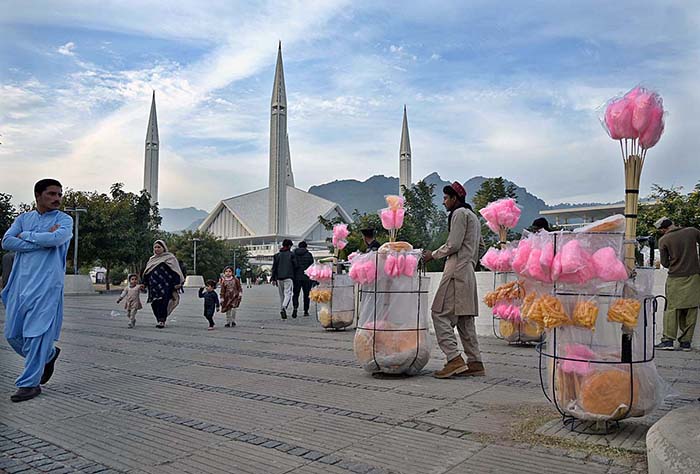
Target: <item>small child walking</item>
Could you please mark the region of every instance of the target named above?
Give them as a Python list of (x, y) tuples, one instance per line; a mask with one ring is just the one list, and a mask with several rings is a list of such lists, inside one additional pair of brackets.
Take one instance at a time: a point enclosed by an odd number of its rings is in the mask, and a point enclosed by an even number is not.
[(209, 324), (208, 330), (213, 330), (215, 325), (213, 318), (215, 311), (220, 308), (219, 299), (215, 290), (216, 288), (216, 282), (213, 280), (206, 280), (206, 288), (199, 288), (199, 297), (204, 299), (204, 316), (207, 320)]
[(134, 328), (136, 323), (136, 314), (138, 310), (142, 309), (142, 304), (140, 298), (140, 293), (144, 291), (139, 284), (138, 276), (134, 274), (130, 274), (128, 277), (129, 285), (126, 289), (125, 287), (117, 301), (118, 304), (123, 300), (125, 300), (124, 308), (127, 312), (127, 316), (129, 319), (128, 328)]
[(226, 322), (225, 327), (236, 327), (236, 308), (238, 308), (241, 302), (242, 296), (242, 287), (239, 278), (234, 277), (233, 268), (228, 266), (224, 268), (224, 275), (220, 280), (221, 312), (226, 314)]

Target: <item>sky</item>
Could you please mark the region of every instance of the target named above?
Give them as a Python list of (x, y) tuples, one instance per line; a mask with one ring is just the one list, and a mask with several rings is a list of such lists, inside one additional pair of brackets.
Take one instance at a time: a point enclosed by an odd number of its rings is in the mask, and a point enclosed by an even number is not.
[(106, 192), (115, 181), (136, 192), (143, 187), (144, 145), (152, 90), (156, 91), (160, 144), (160, 207), (196, 207), (210, 211), (219, 200), (267, 186), (268, 174), (270, 100), (278, 41), (282, 41), (288, 108), (289, 141), (296, 186), (302, 189), (335, 180), (397, 175), (403, 104), (408, 110), (414, 181), (436, 170), (443, 179), (464, 181), (473, 176), (504, 176), (551, 204), (563, 202), (609, 202), (623, 199), (624, 179), (619, 145), (607, 136), (598, 119), (604, 102), (640, 84), (660, 92), (667, 110), (665, 135), (648, 153), (642, 176), (641, 194), (648, 193), (652, 184), (692, 188), (700, 179), (700, 161), (692, 146), (700, 130), (700, 4), (692, 1), (484, 1), (455, 2), (299, 1), (53, 1), (0, 0), (0, 192), (13, 194), (15, 203), (31, 201), (33, 183), (44, 176), (57, 178), (68, 188)]

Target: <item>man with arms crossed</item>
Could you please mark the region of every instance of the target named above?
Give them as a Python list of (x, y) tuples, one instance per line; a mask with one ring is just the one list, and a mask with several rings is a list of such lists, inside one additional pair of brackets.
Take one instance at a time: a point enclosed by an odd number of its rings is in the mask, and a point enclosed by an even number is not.
[(40, 384), (45, 384), (51, 377), (60, 350), (53, 342), (59, 338), (63, 315), (63, 293), (67, 251), (72, 237), (73, 219), (59, 210), (63, 196), (61, 183), (53, 179), (41, 179), (34, 187), (36, 210), (19, 215), (1, 240), (3, 249), (12, 251), (16, 254), (11, 274), (1, 296), (6, 308), (5, 337), (16, 352), (25, 359), (24, 372), (16, 379), (17, 392), (10, 397), (13, 402), (20, 402), (34, 398), (41, 393)]

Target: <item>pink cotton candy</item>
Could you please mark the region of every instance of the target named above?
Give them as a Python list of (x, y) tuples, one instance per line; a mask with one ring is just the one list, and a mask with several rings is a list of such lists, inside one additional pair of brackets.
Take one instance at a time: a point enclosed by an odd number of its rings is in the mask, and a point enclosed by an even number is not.
[(405, 214), (405, 209), (403, 208), (399, 208), (394, 211), (395, 215), (394, 220), (394, 224), (396, 229), (400, 229), (403, 226)]
[(540, 264), (541, 250), (536, 248), (531, 250), (524, 272), (532, 278), (542, 282), (547, 280)]
[(335, 247), (340, 250), (344, 249), (347, 245), (347, 242), (344, 240), (339, 240), (335, 246)]
[(396, 228), (395, 221), (395, 213), (390, 209), (382, 209), (380, 212), (380, 219), (383, 227), (387, 230), (392, 230)]
[(589, 256), (587, 252), (582, 248), (578, 240), (570, 240), (561, 248), (561, 269), (562, 273), (575, 273), (588, 264)]
[(542, 249), (540, 257), (540, 264), (542, 268), (545, 273), (551, 274), (551, 269), (554, 257), (554, 247), (552, 241), (547, 241)]
[(349, 234), (349, 230), (348, 229), (347, 224), (336, 224), (333, 228), (333, 236), (339, 240), (343, 240), (347, 238)]
[(519, 274), (522, 274), (528, 261), (529, 255), (532, 249), (531, 243), (526, 239), (524, 239), (519, 242), (518, 246), (514, 252), (514, 257), (512, 263), (512, 267), (515, 272)]
[(641, 91), (634, 99), (635, 106), (632, 115), (632, 125), (640, 136), (647, 128), (649, 124), (652, 110), (656, 103), (655, 100), (654, 94), (648, 91)]
[(642, 148), (648, 149), (654, 146), (659, 140), (664, 130), (663, 110), (662, 106), (658, 105), (653, 107), (650, 113), (649, 122), (647, 128), (639, 137), (639, 143)]
[(405, 276), (412, 277), (417, 269), (418, 263), (418, 259), (413, 254), (409, 254), (405, 256), (405, 264), (403, 272)]
[(611, 247), (604, 247), (595, 252), (592, 256), (591, 260), (597, 277), (606, 282), (619, 281), (625, 281), (628, 277), (627, 271), (624, 265), (617, 256), (615, 250)]
[(560, 367), (562, 371), (569, 373), (575, 373), (584, 376), (588, 374), (592, 371), (590, 361), (597, 359), (597, 354), (590, 350), (588, 347), (581, 344), (570, 344), (566, 346), (565, 353), (565, 357), (568, 359), (577, 359), (575, 360), (566, 360), (562, 361)]
[(481, 257), (480, 263), (487, 268), (493, 271), (497, 271), (498, 261), (498, 251), (493, 248), (489, 248), (482, 258)]
[(551, 277), (553, 282), (554, 281), (558, 281), (559, 278), (561, 274), (562, 269), (561, 264), (561, 254), (559, 253), (560, 254), (556, 254), (552, 262)]
[(384, 273), (388, 276), (394, 276), (394, 274), (397, 264), (397, 258), (394, 254), (389, 254), (386, 258), (384, 266)]
[(497, 233), (500, 227), (513, 228), (516, 226), (521, 214), (521, 210), (513, 199), (509, 198), (500, 199), (489, 204), (479, 211), (486, 221), (489, 228), (493, 231)]
[(398, 256), (397, 261), (396, 270), (397, 268), (397, 275), (402, 274), (403, 274), (405, 267), (405, 263), (406, 259), (405, 255), (402, 254)]
[(632, 125), (632, 114), (634, 110), (634, 101), (624, 97), (609, 103), (606, 109), (605, 116), (605, 124), (610, 134), (613, 139), (633, 138), (637, 138), (638, 134)]
[(347, 260), (350, 262), (352, 262), (353, 259), (358, 256), (361, 255), (359, 251), (355, 251), (347, 256)]

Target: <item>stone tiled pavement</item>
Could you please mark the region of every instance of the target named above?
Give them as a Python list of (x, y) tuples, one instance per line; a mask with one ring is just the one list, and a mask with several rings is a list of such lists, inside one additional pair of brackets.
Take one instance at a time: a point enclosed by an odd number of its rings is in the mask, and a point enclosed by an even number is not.
[[(197, 294), (189, 289), (166, 329), (158, 330), (148, 309), (140, 312), (136, 329), (127, 329), (124, 313), (114, 302), (116, 294), (66, 298), (64, 327), (60, 345), (63, 350), (53, 378), (38, 399), (15, 405), (8, 400), (21, 362), (4, 342), (0, 346), (0, 472), (15, 473), (121, 472), (156, 473), (439, 473), (596, 473), (645, 472), (643, 436), (650, 423), (672, 407), (693, 402), (700, 394), (700, 353), (659, 353), (656, 360), (661, 373), (673, 386), (678, 396), (647, 418), (623, 421), (623, 430), (607, 437), (574, 435), (562, 428), (555, 410), (547, 404), (539, 386), (537, 355), (533, 348), (509, 346), (493, 338), (480, 337), (488, 376), (476, 379), (439, 381), (426, 374), (406, 379), (374, 379), (357, 367), (352, 351), (352, 331), (324, 332), (311, 317), (280, 321), (275, 307), (276, 289), (265, 286), (246, 291), (237, 328), (225, 329), (220, 316), (216, 331), (207, 331)], [(523, 422), (539, 434), (520, 439), (518, 428)], [(429, 370), (441, 367), (441, 354), (434, 348)], [(619, 450), (596, 451), (595, 446), (621, 446)]]

